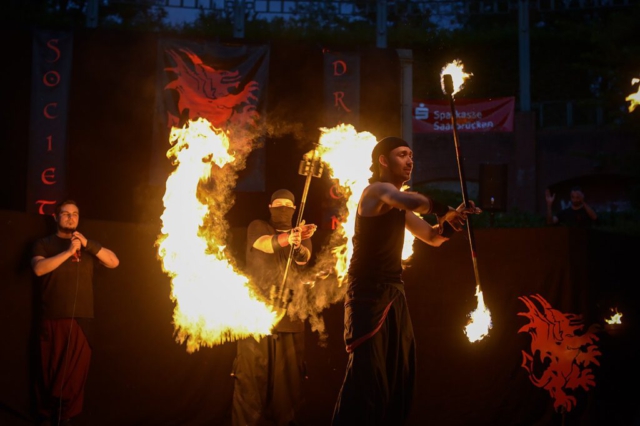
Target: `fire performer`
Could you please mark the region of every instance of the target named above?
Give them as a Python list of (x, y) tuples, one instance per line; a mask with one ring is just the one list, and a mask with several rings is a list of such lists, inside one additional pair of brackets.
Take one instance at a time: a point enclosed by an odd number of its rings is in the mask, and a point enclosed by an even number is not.
[(82, 413), (85, 384), (87, 379), (92, 351), (89, 329), (94, 316), (93, 301), (93, 271), (99, 264), (112, 269), (119, 265), (119, 260), (113, 252), (94, 240), (90, 240), (76, 230), (79, 222), (79, 208), (73, 200), (66, 200), (56, 206), (54, 218), (57, 225), (57, 233), (40, 239), (34, 244), (31, 265), (36, 276), (40, 277), (41, 304), (39, 337), (41, 373), (36, 388), (38, 414), (42, 417), (42, 425), (70, 424), (70, 419)]
[[(370, 184), (363, 191), (359, 201), (353, 239), (354, 248), (348, 271), (344, 318), (344, 339), (349, 356), (344, 381), (334, 410), (332, 422), (334, 426), (351, 425), (403, 425), (407, 420), (414, 391), (415, 373), (415, 341), (403, 285), (401, 260), (405, 228), (423, 242), (438, 248), (456, 232), (462, 229), (469, 213), (481, 213), (472, 201), (468, 209), (462, 205), (455, 209), (418, 193), (401, 191), (403, 184), (410, 179), (413, 167), (413, 154), (405, 140), (395, 137), (388, 137), (379, 141), (373, 149)], [(436, 214), (438, 224), (433, 226), (413, 213)]]
[[(232, 425), (295, 425), (296, 412), (302, 400), (302, 387), (305, 374), (304, 351), (304, 322), (298, 319), (292, 320), (287, 313), (274, 328), (273, 333), (257, 341), (252, 337), (238, 341), (233, 375), (235, 379), (232, 413)], [(310, 260), (312, 248), (311, 239), (317, 227), (312, 224), (304, 224), (292, 230), (292, 219), (296, 208), (294, 195), (287, 189), (279, 189), (272, 194), (269, 206), (270, 221), (255, 220), (250, 223), (247, 231), (246, 264), (247, 273), (256, 289), (265, 300), (269, 300), (273, 285), (281, 285), (290, 252), (292, 256), (290, 279), (295, 279), (296, 275)]]

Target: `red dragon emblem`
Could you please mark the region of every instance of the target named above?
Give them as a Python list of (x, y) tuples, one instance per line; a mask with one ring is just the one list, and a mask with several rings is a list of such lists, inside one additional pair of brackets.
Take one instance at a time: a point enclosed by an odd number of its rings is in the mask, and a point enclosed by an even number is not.
[[(242, 75), (237, 71), (218, 70), (204, 63), (201, 58), (188, 49), (178, 49), (186, 55), (185, 60), (176, 50), (166, 50), (167, 54), (172, 57), (176, 65), (164, 70), (174, 72), (177, 78), (166, 85), (164, 89), (174, 89), (179, 93), (178, 110), (181, 115), (188, 113), (188, 119), (206, 118), (215, 128), (227, 128), (237, 124), (241, 126), (253, 122), (259, 115), (256, 110), (257, 96), (253, 93), (259, 90), (259, 84), (255, 81), (251, 81), (240, 89)], [(168, 126), (179, 126), (180, 117), (168, 112)]]
[(601, 354), (595, 342), (599, 340), (595, 333), (599, 325), (591, 325), (586, 333), (579, 334), (584, 326), (581, 315), (565, 313), (553, 308), (541, 295), (535, 295), (528, 297), (519, 297), (528, 308), (528, 312), (519, 312), (519, 316), (527, 317), (530, 322), (517, 331), (531, 334), (531, 353), (522, 350), (523, 359), (522, 367), (526, 369), (533, 384), (548, 391), (554, 400), (554, 409), (558, 412), (570, 412), (578, 401), (571, 391), (581, 388), (586, 391), (596, 383), (590, 364), (600, 365), (597, 357)]

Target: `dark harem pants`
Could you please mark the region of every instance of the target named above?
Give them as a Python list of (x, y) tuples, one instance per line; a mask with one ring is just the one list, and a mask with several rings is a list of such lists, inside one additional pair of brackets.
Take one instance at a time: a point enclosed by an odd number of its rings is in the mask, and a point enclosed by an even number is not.
[(251, 337), (237, 341), (237, 355), (234, 363), (233, 374), (235, 381), (233, 397), (232, 424), (236, 426), (272, 425), (277, 426), (294, 425), (296, 421), (296, 412), (302, 403), (303, 385), (306, 369), (304, 361), (304, 332), (278, 332), (273, 335), (266, 336), (258, 341)]
[(415, 345), (413, 329), (404, 292), (403, 284), (360, 282), (354, 280), (350, 284), (345, 301), (345, 342), (349, 355), (345, 377), (335, 408), (332, 422), (334, 426), (404, 425), (408, 418), (415, 387)]

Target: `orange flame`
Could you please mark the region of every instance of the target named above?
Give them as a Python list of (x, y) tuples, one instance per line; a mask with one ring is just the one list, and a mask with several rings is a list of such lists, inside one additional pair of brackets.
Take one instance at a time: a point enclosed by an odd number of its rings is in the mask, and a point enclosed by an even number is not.
[(611, 310), (616, 313), (612, 315), (609, 319), (605, 319), (606, 324), (622, 324), (621, 319), (623, 315), (623, 314), (618, 312), (617, 308)]
[(368, 184), (368, 180), (371, 175), (370, 167), (371, 163), (370, 154), (377, 142), (376, 137), (367, 131), (358, 133), (352, 125), (341, 124), (333, 128), (321, 128), (321, 133), (318, 150), (321, 159), (327, 165), (330, 177), (336, 180), (344, 197), (344, 205), (340, 225), (336, 230), (337, 234), (342, 237), (343, 243), (331, 248), (336, 260), (335, 269), (339, 284), (341, 284), (346, 274), (353, 248), (351, 240), (354, 234), (355, 218), (357, 207), (361, 194)]
[[(345, 202), (341, 223), (336, 231), (341, 237), (342, 243), (334, 246), (332, 250), (336, 260), (335, 270), (337, 275), (339, 284), (341, 284), (346, 274), (353, 248), (352, 243), (352, 238), (355, 231), (355, 219), (357, 208), (362, 192), (369, 184), (371, 160), (370, 154), (377, 143), (376, 137), (368, 132), (357, 132), (353, 126), (348, 124), (341, 124), (333, 128), (321, 128), (321, 134), (318, 148), (318, 153), (329, 170), (330, 177), (336, 180), (344, 196)], [(407, 231), (403, 253), (405, 259), (412, 255), (414, 236)]]
[[(172, 145), (166, 155), (177, 166), (167, 180), (165, 194), (163, 200), (165, 208), (162, 217), (162, 234), (157, 238), (158, 253), (164, 271), (171, 279), (171, 298), (175, 303), (173, 318), (177, 342), (186, 344), (187, 351), (191, 353), (199, 349), (201, 345), (210, 346), (250, 336), (259, 338), (269, 333), (277, 315), (258, 299), (248, 286), (248, 279), (235, 271), (234, 267), (223, 253), (226, 228), (224, 214), (232, 203), (231, 191), (235, 183), (235, 175), (232, 166), (236, 158), (228, 152), (229, 142), (227, 134), (212, 127), (208, 121), (203, 118), (189, 122), (183, 129), (173, 128), (170, 137)], [(204, 186), (213, 182), (215, 195), (208, 194)], [(211, 178), (214, 171), (217, 179)], [(207, 203), (201, 202), (204, 197)]]
[(476, 287), (476, 295), (478, 303), (477, 308), (469, 314), (470, 319), (465, 328), (465, 333), (471, 343), (482, 339), (487, 336), (489, 331), (492, 327), (491, 315), (489, 309), (485, 306), (483, 294), (478, 284)]
[[(640, 84), (639, 84), (638, 89), (638, 91), (629, 95), (625, 98), (625, 100), (631, 102), (631, 103), (628, 108), (630, 113), (634, 111), (636, 107), (640, 105)], [(640, 83), (640, 79), (636, 78), (633, 78), (631, 83), (632, 85), (637, 84)]]
[(444, 93), (446, 93), (444, 81), (444, 75), (450, 74), (453, 82), (453, 86), (454, 92), (451, 94), (453, 95), (457, 93), (461, 90), (463, 86), (465, 81), (473, 75), (472, 73), (467, 73), (462, 70), (464, 66), (460, 60), (457, 59), (442, 68), (440, 76), (441, 78), (441, 86)]

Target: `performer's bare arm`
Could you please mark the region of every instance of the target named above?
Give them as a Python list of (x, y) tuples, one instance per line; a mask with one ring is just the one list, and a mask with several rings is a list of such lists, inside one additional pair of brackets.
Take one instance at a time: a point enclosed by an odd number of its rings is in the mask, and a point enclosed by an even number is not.
[(439, 234), (437, 227), (430, 224), (416, 215), (415, 213), (408, 211), (406, 213), (405, 227), (417, 238), (429, 245), (436, 247), (440, 246), (449, 239)]
[[(110, 250), (105, 247), (100, 247), (100, 248), (95, 255), (101, 263), (103, 265), (108, 268), (116, 268), (119, 264), (119, 260), (113, 251)], [(82, 247), (87, 248), (89, 242), (85, 236), (76, 230), (73, 234), (73, 240), (77, 239), (80, 240)]]
[(102, 247), (96, 256), (105, 267), (110, 268), (116, 268), (119, 264), (119, 260), (113, 251), (104, 247)]
[[(427, 197), (421, 194), (414, 192), (401, 191), (392, 184), (385, 182), (375, 182), (367, 187), (363, 192), (358, 209), (358, 213), (362, 216), (377, 216), (385, 213), (392, 208), (410, 211), (421, 214), (429, 213), (433, 208), (432, 201)], [(439, 226), (443, 226), (444, 222), (448, 222), (456, 231), (460, 231), (466, 220), (464, 213), (449, 206), (448, 213), (438, 217)], [(475, 205), (473, 210), (475, 213)], [(472, 211), (470, 208), (468, 212)]]
[(34, 256), (31, 261), (32, 268), (36, 276), (41, 276), (51, 272), (56, 269), (78, 250), (80, 250), (81, 244), (80, 240), (76, 239), (72, 239), (68, 249), (56, 255), (46, 258), (42, 256)]
[[(309, 239), (315, 233), (317, 226), (313, 224), (303, 224), (299, 228), (298, 226), (299, 232), (288, 232), (276, 233), (278, 244), (282, 247), (286, 247), (290, 245), (299, 246), (302, 240)], [(273, 234), (263, 235), (256, 239), (253, 244), (253, 247), (265, 253), (272, 254), (274, 253), (272, 242)]]
[[(449, 240), (450, 236), (442, 235), (440, 227), (445, 225), (444, 224), (432, 225), (423, 220), (414, 213), (407, 211), (406, 214), (405, 226), (414, 236), (427, 244), (436, 247)], [(460, 204), (456, 210), (459, 213), (466, 219), (469, 214), (478, 214), (482, 212), (480, 208), (475, 207), (475, 203), (470, 201), (470, 207), (466, 208), (464, 203)]]
[[(76, 231), (70, 240), (70, 244), (68, 249), (56, 255), (46, 258), (42, 256), (34, 256), (31, 261), (32, 268), (36, 276), (41, 276), (51, 272), (56, 269), (70, 257), (72, 256), (83, 247), (87, 247), (88, 241), (82, 234)], [(107, 268), (116, 268), (119, 264), (119, 260), (114, 252), (104, 247), (100, 247), (97, 253), (95, 254), (99, 261)]]
[(375, 182), (367, 187), (363, 192), (359, 206), (359, 214), (362, 216), (376, 216), (384, 213), (393, 207), (403, 210), (407, 210), (422, 214), (429, 212), (431, 208), (431, 204), (429, 199), (421, 194), (413, 192), (401, 191), (396, 188), (393, 184), (386, 182)]

